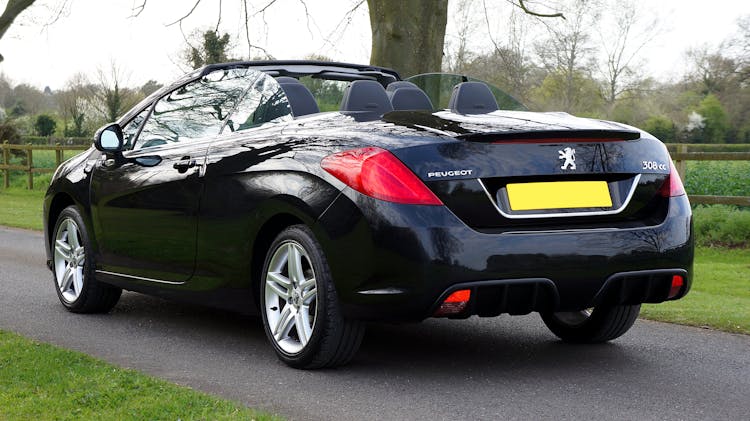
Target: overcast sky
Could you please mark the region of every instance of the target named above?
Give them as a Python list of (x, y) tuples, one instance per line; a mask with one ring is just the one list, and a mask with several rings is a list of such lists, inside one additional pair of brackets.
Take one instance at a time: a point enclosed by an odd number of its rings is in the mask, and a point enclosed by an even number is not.
[[(166, 26), (188, 12), (194, 1), (149, 0), (139, 17), (131, 17), (134, 5), (140, 4), (142, 0), (38, 0), (15, 23), (0, 42), (0, 52), (6, 59), (0, 65), (0, 70), (15, 83), (27, 83), (59, 89), (76, 71), (93, 75), (97, 68), (108, 68), (112, 60), (127, 71), (129, 85), (139, 85), (150, 79), (166, 83), (189, 69), (179, 67), (181, 50), (186, 46), (178, 25)], [(308, 20), (299, 0), (279, 0), (265, 14), (265, 21), (259, 16), (253, 20), (251, 37), (254, 43), (263, 47), (278, 59), (298, 59), (312, 53), (322, 54), (340, 61), (369, 63), (370, 33), (366, 4), (345, 19), (356, 0), (307, 0), (310, 16)], [(704, 44), (715, 46), (735, 32), (737, 17), (750, 14), (750, 0), (641, 0), (644, 6), (658, 15), (664, 30), (643, 52), (644, 61), (650, 73), (662, 79), (679, 76), (685, 66), (684, 53), (686, 49)], [(237, 0), (224, 0), (220, 30), (243, 38), (234, 40), (237, 55), (248, 56), (248, 51), (244, 39), (243, 13)], [(219, 0), (204, 0), (192, 15), (182, 23), (186, 32), (216, 26)], [(490, 48), (485, 31), (478, 31), (473, 45), (479, 48)], [(509, 7), (508, 2), (486, 2), (501, 9), (494, 15), (500, 22)], [(57, 13), (57, 9), (67, 4), (62, 14), (53, 24), (46, 25)], [(455, 14), (451, 14), (448, 35), (450, 40)], [(502, 40), (502, 28), (499, 23), (494, 35)], [(250, 1), (260, 6), (267, 1)], [(452, 10), (459, 1), (451, 0)], [(262, 55), (258, 49), (253, 54)], [(476, 0), (477, 7), (483, 0)]]

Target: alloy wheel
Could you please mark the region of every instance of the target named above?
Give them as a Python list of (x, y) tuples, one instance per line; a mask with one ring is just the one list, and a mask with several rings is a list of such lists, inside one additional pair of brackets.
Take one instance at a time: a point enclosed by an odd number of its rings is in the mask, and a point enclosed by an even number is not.
[(54, 269), (58, 287), (62, 296), (66, 301), (71, 303), (76, 301), (79, 297), (83, 288), (84, 280), (85, 248), (83, 247), (79, 228), (75, 221), (71, 218), (65, 218), (59, 223), (55, 237), (54, 252)]
[(314, 271), (309, 257), (305, 249), (295, 241), (285, 241), (278, 246), (271, 258), (265, 280), (265, 310), (268, 323), (274, 341), (280, 349), (289, 354), (296, 354), (302, 351), (310, 340), (317, 317), (317, 284)]

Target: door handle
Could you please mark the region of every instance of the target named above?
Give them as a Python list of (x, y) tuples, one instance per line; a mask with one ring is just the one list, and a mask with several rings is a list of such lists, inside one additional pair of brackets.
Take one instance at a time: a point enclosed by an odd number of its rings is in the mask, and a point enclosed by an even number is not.
[(180, 161), (176, 162), (173, 166), (173, 168), (177, 169), (180, 173), (185, 173), (188, 169), (196, 166), (196, 161), (189, 156), (183, 156)]

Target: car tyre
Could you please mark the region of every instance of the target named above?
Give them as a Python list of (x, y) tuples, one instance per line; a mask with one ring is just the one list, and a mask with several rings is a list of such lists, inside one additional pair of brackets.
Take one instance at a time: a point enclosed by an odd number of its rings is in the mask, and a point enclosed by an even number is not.
[(293, 368), (312, 369), (344, 365), (352, 359), (360, 346), (365, 328), (364, 322), (349, 320), (343, 317), (330, 271), (323, 250), (308, 227), (303, 225), (294, 225), (282, 231), (271, 244), (265, 260), (259, 292), (264, 329), (279, 359)]
[(619, 337), (630, 329), (639, 315), (640, 304), (636, 305), (623, 305), (601, 306), (577, 312), (556, 312), (542, 313), (542, 319), (548, 328), (563, 341), (573, 343), (599, 343), (609, 341)]
[(117, 303), (121, 295), (122, 289), (99, 282), (95, 279), (95, 264), (93, 260), (93, 253), (89, 236), (81, 214), (75, 206), (69, 206), (59, 214), (53, 231), (52, 244), (53, 279), (58, 298), (65, 308), (72, 312), (79, 313), (105, 313), (110, 311)]

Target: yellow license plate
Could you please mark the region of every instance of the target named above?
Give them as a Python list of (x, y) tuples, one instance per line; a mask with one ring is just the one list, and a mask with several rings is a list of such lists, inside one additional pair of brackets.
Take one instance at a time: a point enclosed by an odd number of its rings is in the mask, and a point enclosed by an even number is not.
[(607, 183), (603, 181), (559, 181), (555, 182), (513, 183), (506, 185), (511, 210), (516, 211), (577, 208), (588, 208), (611, 207), (612, 203)]

